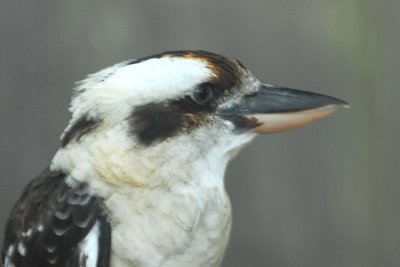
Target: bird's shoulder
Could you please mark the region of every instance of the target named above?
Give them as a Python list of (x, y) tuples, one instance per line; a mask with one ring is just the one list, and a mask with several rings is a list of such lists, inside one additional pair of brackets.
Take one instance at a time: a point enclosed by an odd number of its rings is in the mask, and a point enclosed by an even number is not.
[(12, 266), (16, 267), (35, 266), (57, 266), (62, 267), (71, 266), (94, 267), (107, 267), (109, 262), (110, 236), (111, 232), (107, 216), (102, 206), (102, 200), (89, 192), (86, 183), (78, 183), (71, 185), (66, 182), (67, 176), (61, 171), (52, 171), (47, 168), (27, 185), (22, 194), (12, 209), (6, 227), (4, 240), (1, 255), (1, 264), (5, 267)]

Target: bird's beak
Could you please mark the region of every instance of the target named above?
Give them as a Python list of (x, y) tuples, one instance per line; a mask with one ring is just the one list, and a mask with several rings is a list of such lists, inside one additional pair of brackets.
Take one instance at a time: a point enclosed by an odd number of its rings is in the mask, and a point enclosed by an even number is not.
[(258, 91), (250, 95), (245, 96), (235, 105), (227, 109), (221, 111), (222, 116), (229, 119), (242, 128), (246, 128), (258, 133), (271, 133), (284, 131), (310, 123), (330, 114), (331, 113), (342, 107), (348, 107), (348, 104), (342, 100), (328, 96), (310, 92), (286, 88), (264, 84), (258, 87)]

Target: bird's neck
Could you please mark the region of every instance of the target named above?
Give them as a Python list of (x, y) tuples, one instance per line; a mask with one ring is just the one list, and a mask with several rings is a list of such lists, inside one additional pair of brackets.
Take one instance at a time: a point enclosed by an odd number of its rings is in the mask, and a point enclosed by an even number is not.
[[(201, 132), (178, 136), (155, 145), (145, 146), (135, 142), (127, 129), (122, 126), (106, 131), (100, 128), (59, 150), (53, 160), (51, 168), (61, 170), (70, 175), (70, 182), (77, 181), (87, 182), (93, 193), (103, 198), (104, 207), (108, 210), (113, 230), (113, 247), (112, 266), (130, 266), (137, 263), (142, 266), (219, 266), (229, 239), (231, 212), (229, 201), (224, 188), (224, 173), (228, 162), (237, 148), (248, 141), (248, 139), (234, 141), (220, 138), (218, 131), (207, 135)], [(124, 237), (118, 240), (118, 236)]]
[[(220, 147), (226, 147), (226, 144), (220, 144), (214, 140), (196, 140), (190, 135), (185, 135), (154, 145), (144, 146), (135, 142), (123, 125), (106, 131), (99, 131), (73, 142), (58, 151), (52, 162), (52, 169), (62, 170), (70, 175), (75, 180), (88, 183), (97, 190), (100, 195), (105, 194), (110, 190), (122, 189), (131, 186), (142, 189), (159, 187), (176, 188), (191, 186), (203, 188), (217, 188), (223, 190), (224, 186), (223, 178), (226, 167), (231, 155)], [(214, 142), (208, 145), (207, 142)]]

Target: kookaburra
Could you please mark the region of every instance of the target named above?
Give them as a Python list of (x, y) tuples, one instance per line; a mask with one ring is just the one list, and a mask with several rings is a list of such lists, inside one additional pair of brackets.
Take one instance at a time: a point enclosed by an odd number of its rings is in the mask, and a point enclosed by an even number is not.
[(220, 266), (229, 238), (231, 223), (231, 207), (224, 185), (224, 174), (227, 164), (243, 145), (249, 142), (259, 133), (270, 133), (288, 130), (316, 120), (346, 105), (344, 101), (328, 96), (261, 83), (238, 61), (204, 51), (173, 51), (120, 63), (89, 76), (75, 88), (70, 108), (72, 117), (61, 137), (61, 145), (48, 168), (28, 184), (12, 210), (7, 223), (0, 263), (5, 267), (213, 267)]

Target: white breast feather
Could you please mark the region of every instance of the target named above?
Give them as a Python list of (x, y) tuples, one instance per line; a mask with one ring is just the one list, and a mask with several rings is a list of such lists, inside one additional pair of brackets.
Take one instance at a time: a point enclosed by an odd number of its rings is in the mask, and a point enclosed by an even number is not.
[[(189, 135), (182, 135), (161, 144), (143, 149), (129, 133), (128, 125), (123, 123), (106, 132), (99, 130), (84, 137), (78, 142), (72, 143), (57, 153), (52, 163), (52, 168), (71, 170), (71, 176), (80, 181), (88, 182), (93, 192), (105, 199), (105, 207), (110, 211), (112, 232), (112, 267), (136, 266), (156, 267), (161, 266), (165, 267), (188, 266), (195, 267), (218, 266), (222, 258), (229, 238), (230, 222), (230, 204), (224, 188), (223, 178), (226, 165), (233, 151), (241, 145), (247, 142), (253, 137), (244, 135), (234, 137), (228, 134), (229, 127), (217, 129), (201, 127)], [(227, 136), (223, 139), (206, 137), (219, 135)]]

